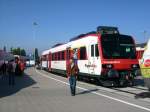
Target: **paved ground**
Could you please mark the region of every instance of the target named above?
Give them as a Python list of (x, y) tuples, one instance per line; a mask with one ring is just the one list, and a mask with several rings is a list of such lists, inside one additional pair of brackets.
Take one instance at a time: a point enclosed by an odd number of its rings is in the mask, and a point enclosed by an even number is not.
[[(75, 96), (71, 96), (69, 91), (68, 82), (66, 78), (56, 75), (40, 70), (35, 70), (34, 68), (30, 68), (26, 70), (25, 69), (25, 73), (23, 77), (16, 77), (16, 84), (13, 88), (13, 86), (8, 86), (8, 77), (4, 77), (4, 79), (0, 79), (0, 112), (130, 112), (146, 112), (150, 111), (150, 96), (146, 88), (142, 87), (138, 87), (138, 88), (143, 88), (138, 91), (135, 87), (133, 90), (130, 88), (118, 88), (114, 89), (106, 88), (98, 86), (92, 84), (88, 84), (83, 82), (78, 82), (77, 85), (78, 85), (77, 90), (77, 95)], [(143, 93), (147, 93), (146, 96), (139, 96)], [(130, 91), (129, 93), (125, 91)], [(135, 97), (138, 96), (138, 98)], [(131, 93), (133, 92), (134, 94)]]

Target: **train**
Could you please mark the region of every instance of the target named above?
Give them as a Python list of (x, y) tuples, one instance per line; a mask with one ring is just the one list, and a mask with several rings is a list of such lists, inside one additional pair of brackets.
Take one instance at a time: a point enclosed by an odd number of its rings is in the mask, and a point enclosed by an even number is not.
[(68, 70), (69, 62), (70, 58), (74, 56), (73, 52), (74, 53), (76, 54), (77, 64), (79, 68), (79, 70), (78, 79), (87, 78), (87, 79), (96, 81), (105, 86), (123, 86), (125, 85), (130, 86), (134, 85), (134, 78), (138, 74), (136, 74), (139, 69), (140, 69), (138, 60), (136, 54), (136, 50), (135, 43), (133, 37), (126, 35), (120, 34), (120, 33), (117, 27), (107, 26), (98, 26), (96, 31), (89, 32), (85, 34), (81, 34), (77, 36), (70, 39), (69, 42), (65, 43), (59, 43), (53, 46), (49, 49), (42, 52), (41, 57), (41, 65), (43, 69), (47, 69), (48, 71), (66, 75)]

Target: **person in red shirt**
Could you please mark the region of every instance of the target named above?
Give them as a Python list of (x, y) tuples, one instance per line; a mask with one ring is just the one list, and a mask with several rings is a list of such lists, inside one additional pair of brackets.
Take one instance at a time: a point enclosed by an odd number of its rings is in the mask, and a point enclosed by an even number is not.
[(71, 94), (73, 96), (75, 96), (76, 92), (76, 83), (77, 75), (79, 71), (77, 64), (76, 65), (75, 61), (73, 57), (70, 59), (69, 70), (70, 68), (69, 72), (70, 71), (68, 74), (69, 81)]

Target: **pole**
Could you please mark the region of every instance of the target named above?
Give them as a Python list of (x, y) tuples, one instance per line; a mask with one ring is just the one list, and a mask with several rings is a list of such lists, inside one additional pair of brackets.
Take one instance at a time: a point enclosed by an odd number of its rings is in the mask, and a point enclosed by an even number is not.
[(144, 40), (146, 43), (146, 37), (147, 31), (145, 29), (143, 33), (144, 33)]
[[(33, 39), (34, 43), (36, 39), (36, 26), (39, 25), (35, 22), (33, 22)], [(34, 49), (34, 64), (36, 60), (35, 57), (35, 52), (36, 46)]]

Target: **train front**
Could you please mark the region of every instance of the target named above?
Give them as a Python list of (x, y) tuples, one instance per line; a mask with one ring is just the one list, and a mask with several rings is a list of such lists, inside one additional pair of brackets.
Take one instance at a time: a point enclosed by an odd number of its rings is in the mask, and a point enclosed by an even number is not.
[(102, 65), (102, 69), (100, 79), (101, 79), (110, 83), (110, 85), (114, 86), (117, 85), (122, 86), (126, 86), (133, 85), (134, 83), (134, 77), (137, 76), (140, 71), (140, 69), (138, 61), (136, 57), (136, 50), (134, 41), (132, 37), (131, 36), (123, 35), (119, 34), (117, 28), (112, 29), (104, 32), (101, 32), (99, 40), (100, 42), (100, 48), (102, 60), (101, 61)]

